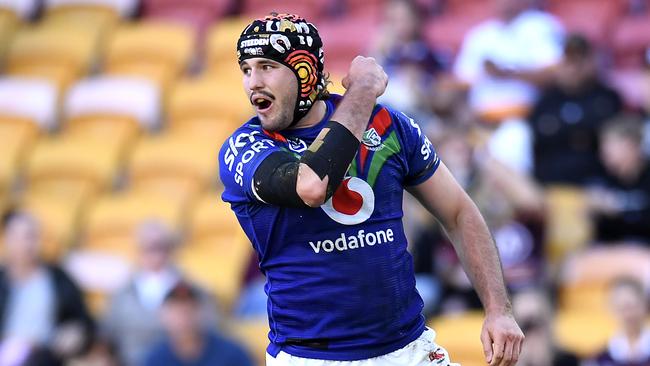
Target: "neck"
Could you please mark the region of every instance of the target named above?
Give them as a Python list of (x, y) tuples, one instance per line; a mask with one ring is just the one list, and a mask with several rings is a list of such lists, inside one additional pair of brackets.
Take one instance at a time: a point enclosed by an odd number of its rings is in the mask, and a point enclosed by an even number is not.
[(327, 109), (325, 102), (321, 100), (317, 100), (308, 113), (291, 128), (304, 128), (311, 127), (317, 124), (322, 120), (326, 113)]
[(183, 359), (196, 359), (200, 355), (203, 346), (203, 342), (199, 334), (195, 332), (185, 332), (185, 333), (178, 335), (174, 338), (174, 348), (182, 360)]

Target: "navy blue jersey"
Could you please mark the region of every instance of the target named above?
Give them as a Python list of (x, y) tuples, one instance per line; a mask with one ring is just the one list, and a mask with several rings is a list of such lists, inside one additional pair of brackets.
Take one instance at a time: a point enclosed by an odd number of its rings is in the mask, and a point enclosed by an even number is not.
[(420, 184), (433, 175), (440, 162), (431, 144), (415, 122), (403, 114), (378, 105), (374, 109), (358, 152), (344, 180), (331, 199), (318, 208), (289, 208), (265, 204), (256, 194), (253, 187), (253, 176), (260, 163), (272, 152), (284, 151), (300, 157), (331, 117), (341, 96), (333, 96), (326, 101), (327, 113), (320, 123), (312, 127), (270, 133), (262, 129), (257, 116), (238, 128), (220, 150), (220, 176), (225, 188), (222, 198), (229, 203), (258, 254), (261, 271), (266, 275), (267, 281), (265, 289), (269, 297), (268, 312), (270, 327), (268, 352), (273, 356), (282, 351), (299, 357), (332, 360), (356, 360), (374, 357), (395, 351), (416, 339), (424, 330), (423, 303), (415, 288), (413, 265), (402, 224), (402, 197), (405, 186)]

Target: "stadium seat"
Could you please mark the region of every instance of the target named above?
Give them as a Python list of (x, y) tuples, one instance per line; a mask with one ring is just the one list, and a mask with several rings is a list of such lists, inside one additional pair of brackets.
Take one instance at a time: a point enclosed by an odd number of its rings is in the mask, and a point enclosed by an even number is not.
[(646, 14), (624, 17), (615, 25), (613, 32), (611, 45), (612, 45), (617, 65), (620, 67), (638, 68), (642, 65), (645, 49), (650, 46), (650, 13)]
[(546, 226), (545, 241), (546, 255), (551, 265), (556, 266), (569, 254), (585, 246), (591, 238), (593, 229), (587, 210), (585, 193), (581, 190), (573, 187), (557, 186), (547, 187), (545, 194), (547, 210), (546, 211)]
[(5, 59), (9, 46), (12, 37), (21, 23), (20, 17), (11, 9), (2, 7), (0, 4), (0, 67), (4, 64)]
[(109, 42), (105, 62), (105, 71), (109, 74), (139, 76), (147, 78), (153, 81), (165, 91), (168, 86), (187, 69), (194, 56), (195, 35), (189, 27), (168, 22), (156, 21), (141, 21), (133, 24), (123, 25), (115, 30)]
[(134, 260), (136, 253), (135, 231), (138, 225), (148, 219), (158, 219), (175, 229), (179, 229), (182, 223), (183, 211), (181, 205), (174, 200), (159, 194), (132, 190), (122, 193), (100, 197), (95, 203), (90, 206), (84, 220), (81, 247), (99, 253), (118, 256), (130, 262)]
[(99, 39), (97, 33), (89, 32), (71, 32), (66, 29), (60, 29), (40, 27), (29, 27), (17, 32), (10, 46), (7, 59), (6, 70), (8, 74), (44, 78), (50, 80), (62, 91), (74, 80), (86, 74), (90, 69), (96, 60)]
[(238, 298), (252, 251), (251, 244), (242, 233), (234, 237), (209, 238), (199, 241), (192, 241), (186, 243), (178, 249), (175, 258), (180, 268), (189, 278), (198, 283), (210, 291), (228, 313)]
[(327, 2), (316, 0), (297, 1), (287, 0), (277, 0), (273, 1), (261, 0), (248, 0), (243, 2), (243, 16), (251, 21), (255, 19), (264, 17), (272, 12), (297, 14), (305, 18), (311, 22), (317, 24), (323, 12), (322, 6)]
[(81, 207), (80, 203), (63, 196), (54, 195), (38, 192), (26, 194), (20, 201), (19, 208), (31, 214), (38, 219), (42, 226), (42, 253), (45, 259), (52, 262), (57, 262), (65, 255), (72, 244), (78, 229), (78, 220)]
[(137, 11), (139, 4), (139, 0), (44, 0), (44, 4), (47, 12), (59, 10), (59, 9), (69, 11), (91, 9), (103, 9), (114, 13), (123, 18), (127, 18), (133, 15)]
[(128, 172), (129, 182), (132, 188), (161, 193), (177, 199), (184, 203), (209, 187), (217, 180), (219, 145), (211, 141), (199, 140), (189, 136), (170, 134), (142, 138), (133, 149), (128, 166)]
[(54, 137), (43, 139), (36, 144), (28, 159), (26, 166), (25, 176), (29, 190), (33, 192), (38, 191), (67, 197), (68, 199), (84, 201), (112, 187), (120, 167), (121, 158), (119, 148), (109, 141), (70, 136), (71, 137)]
[(155, 84), (147, 80), (138, 78), (116, 77), (104, 76), (81, 81), (73, 86), (67, 95), (64, 111), (66, 120), (64, 132), (68, 135), (76, 135), (94, 138), (98, 137), (114, 143), (122, 152), (130, 146), (140, 134), (142, 130), (157, 130), (160, 126), (160, 115), (161, 105), (159, 91)]
[[(607, 75), (607, 80), (618, 92), (623, 98), (626, 105), (631, 107), (632, 111), (640, 108), (650, 101), (650, 74), (646, 73), (643, 69), (632, 67), (630, 68), (625, 66), (632, 66), (635, 61), (631, 60), (626, 60), (620, 59), (620, 64), (625, 68), (610, 69)], [(642, 58), (638, 54), (636, 58)]]
[(28, 20), (35, 15), (38, 9), (40, 4), (40, 0), (22, 0), (18, 1), (14, 0), (0, 0), (0, 12), (10, 12), (15, 15), (19, 18), (24, 20)]
[(561, 347), (583, 358), (593, 357), (605, 347), (609, 338), (614, 334), (615, 328), (615, 323), (608, 313), (579, 310), (566, 312), (561, 310), (556, 316), (554, 324), (556, 339)]
[(625, 10), (622, 2), (609, 0), (583, 0), (561, 1), (556, 0), (550, 2), (549, 9), (553, 14), (557, 16), (564, 25), (567, 31), (571, 33), (581, 33), (597, 45), (604, 46), (608, 45), (609, 39), (611, 35), (612, 27)]
[(490, 17), (492, 13), (491, 11), (477, 11), (479, 10), (465, 14), (452, 11), (448, 11), (439, 16), (431, 18), (425, 23), (424, 30), (424, 36), (429, 45), (435, 49), (440, 49), (453, 54), (457, 54), (460, 49), (466, 34), (472, 28)]
[[(323, 41), (325, 56), (325, 70), (331, 72), (347, 73), (350, 64), (356, 56), (367, 52), (372, 40), (372, 35), (375, 34), (378, 26), (378, 21), (375, 17), (369, 16), (363, 17), (351, 17), (320, 22), (318, 25), (319, 33)], [(364, 36), (350, 36), (358, 33), (359, 29), (363, 29)]]
[(262, 319), (235, 319), (231, 328), (229, 328), (235, 338), (242, 342), (253, 357), (257, 365), (265, 365), (266, 349), (268, 345), (269, 341), (268, 335), (269, 331), (268, 321), (264, 318)]
[(483, 313), (477, 312), (467, 312), (469, 313), (455, 314), (438, 317), (429, 320), (428, 325), (437, 332), (436, 343), (445, 348), (449, 352), (451, 360), (464, 366), (476, 366), (485, 365), (485, 359), (480, 339), (480, 334), (482, 327), (484, 317)]
[(0, 143), (3, 152), (0, 156), (0, 192), (4, 192), (9, 189), (17, 174), (27, 153), (42, 131), (54, 128), (56, 121), (56, 89), (47, 81), (16, 78), (0, 78)]
[(188, 232), (190, 240), (195, 241), (204, 241), (213, 238), (235, 238), (241, 234), (241, 229), (237, 220), (229, 205), (221, 200), (220, 195), (210, 192), (201, 197), (194, 202), (190, 214), (188, 226)]
[(190, 78), (179, 81), (171, 93), (168, 111), (168, 119), (170, 127), (175, 131), (186, 131), (198, 138), (202, 137), (212, 140), (216, 147), (231, 133), (238, 127), (254, 115), (254, 110), (243, 92), (240, 79), (236, 89), (221, 82), (219, 78), (208, 75), (197, 78)]
[(236, 45), (239, 36), (245, 27), (251, 20), (244, 17), (239, 18), (234, 17), (224, 19), (211, 28), (208, 34), (207, 41), (207, 58), (205, 67), (208, 72), (218, 77), (220, 81), (225, 82), (228, 80), (238, 80), (241, 84), (241, 72), (237, 64)]

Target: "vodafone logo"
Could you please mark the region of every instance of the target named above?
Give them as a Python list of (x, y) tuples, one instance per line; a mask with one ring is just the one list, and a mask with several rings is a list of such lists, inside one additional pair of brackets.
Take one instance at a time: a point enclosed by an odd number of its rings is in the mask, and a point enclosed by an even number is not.
[(375, 198), (372, 188), (363, 180), (356, 177), (346, 177), (343, 181), (333, 196), (326, 202), (321, 207), (326, 214), (332, 219), (337, 222), (346, 225), (353, 225), (361, 223), (367, 220), (372, 214), (374, 210)]

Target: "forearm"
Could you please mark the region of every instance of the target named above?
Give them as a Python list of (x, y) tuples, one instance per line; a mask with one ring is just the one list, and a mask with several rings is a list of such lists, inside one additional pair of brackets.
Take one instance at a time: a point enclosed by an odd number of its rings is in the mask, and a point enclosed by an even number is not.
[(339, 122), (347, 128), (360, 140), (366, 128), (376, 101), (376, 96), (370, 92), (361, 84), (353, 84), (346, 92), (333, 115), (332, 120)]
[(501, 264), (496, 246), (485, 222), (475, 204), (469, 200), (459, 212), (454, 221), (446, 226), (447, 231), (453, 243), (465, 270), (474, 286), (487, 313), (499, 313), (510, 312), (511, 308), (504, 280)]

